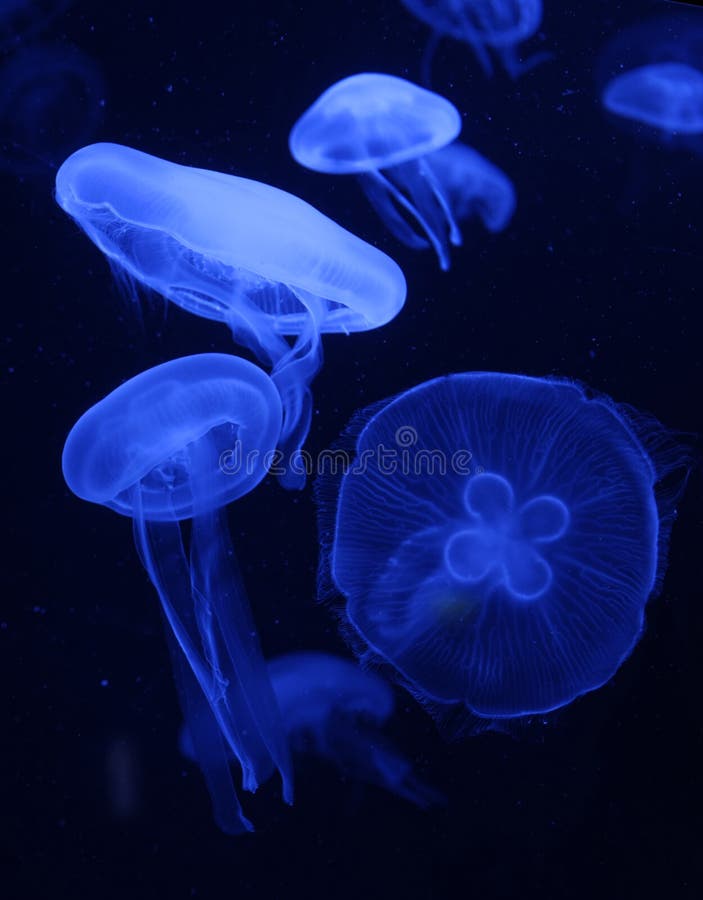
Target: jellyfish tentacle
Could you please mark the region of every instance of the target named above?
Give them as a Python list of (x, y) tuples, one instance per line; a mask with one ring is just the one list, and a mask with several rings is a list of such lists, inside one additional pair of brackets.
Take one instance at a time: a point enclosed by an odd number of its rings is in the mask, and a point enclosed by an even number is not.
[(429, 241), (417, 234), (406, 220), (401, 216), (393, 202), (395, 200), (398, 204), (415, 218), (415, 211), (410, 209), (404, 198), (394, 196), (392, 188), (384, 177), (377, 172), (370, 172), (359, 174), (358, 180), (366, 198), (396, 239), (411, 249), (426, 249), (431, 246)]
[(199, 683), (192, 670), (185, 662), (181, 649), (172, 632), (167, 630), (167, 640), (172, 661), (174, 676), (182, 710), (191, 741), (194, 757), (206, 783), (216, 823), (221, 830), (233, 836), (254, 831), (254, 826), (244, 814), (233, 782), (229, 756), (217, 721), (208, 705), (204, 702)]
[(279, 448), (284, 455), (283, 473), (279, 476), (282, 486), (288, 489), (302, 489), (306, 481), (306, 471), (300, 464), (300, 451), (309, 431), (312, 415), (312, 395), (310, 384), (321, 368), (323, 360), (323, 351), (320, 334), (325, 314), (324, 301), (302, 289), (290, 288), (307, 311), (305, 326), (286, 355), (274, 366), (271, 377), (279, 392), (283, 408), (283, 423), (279, 440)]
[(434, 197), (441, 208), (448, 227), (450, 242), (455, 246), (461, 246), (462, 242), (462, 235), (448, 201), (446, 193), (440, 181), (437, 177), (431, 166), (427, 164), (426, 159), (420, 158), (418, 161), (418, 165), (421, 175), (429, 185)]
[(227, 689), (227, 683), (217, 679), (198, 646), (199, 637), (192, 613), (192, 598), (189, 573), (178, 522), (153, 522), (145, 520), (142, 511), (139, 485), (132, 491), (135, 496), (135, 514), (133, 518), (134, 537), (140, 558), (158, 593), (164, 613), (174, 636), (187, 660), (216, 720), (227, 740), (228, 745), (241, 766), (244, 785), (255, 782), (254, 765), (244, 751), (245, 743), (238, 724), (232, 717), (229, 707), (224, 701)]
[[(379, 200), (385, 192), (384, 203), (376, 208), (386, 224), (399, 240), (403, 240), (397, 229), (400, 216), (392, 206), (394, 202), (412, 218), (426, 236), (437, 255), (441, 269), (446, 272), (450, 267), (448, 244), (445, 233), (447, 225), (435, 196), (420, 173), (417, 161), (412, 161), (394, 166), (390, 169), (368, 173), (384, 190), (379, 195)], [(393, 210), (393, 215), (388, 214), (389, 209)], [(428, 215), (423, 214), (422, 210), (426, 210)]]
[(431, 85), (432, 67), (437, 50), (442, 37), (441, 32), (435, 29), (432, 29), (428, 38), (422, 55), (420, 67), (421, 73), (421, 82), (426, 89), (431, 89)]
[(252, 765), (248, 789), (255, 791), (259, 785), (269, 779), (273, 765), (278, 769), (282, 779), (284, 799), (291, 804), (293, 799), (293, 782), (292, 765), (278, 706), (271, 686), (256, 627), (241, 576), (239, 572), (224, 513), (221, 509), (211, 509), (208, 501), (211, 494), (208, 474), (216, 471), (217, 453), (206, 440), (191, 444), (190, 453), (195, 475), (193, 479), (194, 511), (191, 545), (191, 576), (194, 596), (200, 597), (200, 610), (207, 610), (207, 618), (202, 618), (206, 640), (220, 669), (228, 680), (228, 689), (224, 700), (233, 717), (240, 723), (246, 754)]

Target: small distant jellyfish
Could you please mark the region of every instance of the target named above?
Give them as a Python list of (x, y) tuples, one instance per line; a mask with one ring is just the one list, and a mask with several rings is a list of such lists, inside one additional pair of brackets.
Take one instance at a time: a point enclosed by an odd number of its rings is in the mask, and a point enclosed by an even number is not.
[[(287, 488), (302, 488), (307, 474), (298, 454), (308, 434), (312, 412), (311, 382), (322, 364), (321, 333), (349, 333), (376, 328), (392, 320), (404, 304), (407, 286), (401, 270), (388, 256), (342, 228), (299, 198), (266, 184), (214, 171), (185, 167), (118, 144), (97, 144), (82, 148), (65, 161), (56, 176), (56, 200), (71, 215), (117, 270), (196, 315), (228, 324), (236, 341), (251, 350), (263, 364), (271, 366), (271, 375), (283, 402), (283, 423), (278, 445), (283, 454), (281, 482)], [(292, 347), (285, 336), (294, 337)]]
[(461, 245), (461, 236), (439, 178), (427, 161), (429, 155), (454, 141), (461, 129), (461, 118), (456, 108), (445, 98), (403, 79), (385, 74), (361, 73), (344, 79), (329, 87), (297, 121), (290, 133), (289, 145), (292, 156), (303, 166), (322, 173), (356, 175), (370, 203), (396, 238), (414, 250), (433, 246), (443, 271), (449, 268), (449, 245)]
[[(185, 716), (199, 709), (201, 726), (195, 750), (210, 792), (216, 821), (224, 831), (234, 834), (253, 829), (241, 808), (230, 773), (229, 760), (234, 757), (241, 766), (244, 789), (254, 791), (276, 768), (281, 774), (285, 799), (292, 802), (292, 774), (288, 747), (222, 509), (230, 502), (248, 493), (263, 479), (281, 427), (282, 413), (279, 396), (269, 377), (253, 364), (232, 355), (204, 354), (173, 360), (138, 374), (93, 406), (77, 422), (66, 439), (62, 460), (64, 479), (76, 496), (108, 507), (132, 519), (134, 538), (141, 560), (159, 596), (168, 626), (174, 672)], [(237, 447), (246, 463), (236, 468), (222, 466), (222, 459)], [(180, 523), (191, 519), (188, 556)]]
[(655, 127), (665, 132), (687, 134), (703, 134), (703, 72), (684, 63), (669, 62), (643, 66), (617, 76), (607, 85), (603, 95), (603, 104), (611, 113)]
[[(381, 731), (393, 714), (395, 706), (392, 689), (384, 680), (374, 673), (363, 671), (350, 661), (323, 652), (296, 652), (272, 660), (268, 665), (268, 672), (293, 753), (297, 756), (311, 756), (330, 762), (347, 777), (383, 788), (422, 808), (443, 802), (440, 794), (418, 779), (409, 761), (395, 749)], [(181, 750), (186, 757), (193, 758), (193, 741), (200, 729), (199, 719), (186, 721), (181, 736)]]
[(539, 29), (542, 19), (542, 0), (401, 0), (406, 9), (432, 29), (435, 36), (428, 46), (428, 55), (424, 65), (428, 83), (430, 59), (439, 37), (446, 36), (470, 44), (485, 74), (492, 75), (493, 69), (490, 50), (497, 55), (507, 72), (514, 77), (524, 72), (545, 58), (544, 54), (537, 55), (525, 63), (519, 61), (516, 50), (518, 44), (532, 37)]
[(353, 448), (362, 465), (353, 464), (332, 490), (323, 480), (320, 491), (323, 556), (321, 585), (340, 596), (343, 631), (360, 657), (389, 665), (403, 685), (440, 718), (449, 710), (487, 722), (549, 712), (606, 683), (632, 651), (642, 632), (646, 601), (661, 586), (675, 501), (685, 480), (688, 455), (654, 422), (568, 381), (488, 373), (464, 373), (426, 382), (360, 416)]
[(516, 207), (515, 191), (511, 181), (502, 171), (470, 147), (457, 141), (429, 155), (426, 160), (442, 186), (449, 206), (456, 221), (461, 222), (478, 215), (487, 230), (494, 233), (504, 230), (510, 222)]
[(102, 117), (104, 102), (104, 84), (100, 71), (92, 60), (76, 49), (59, 46), (36, 46), (18, 50), (0, 69), (0, 169), (19, 176), (44, 174), (56, 168), (67, 155), (93, 137)]
[(30, 39), (34, 38), (72, 5), (73, 0), (1, 0), (0, 5), (0, 51), (5, 52), (24, 44)]

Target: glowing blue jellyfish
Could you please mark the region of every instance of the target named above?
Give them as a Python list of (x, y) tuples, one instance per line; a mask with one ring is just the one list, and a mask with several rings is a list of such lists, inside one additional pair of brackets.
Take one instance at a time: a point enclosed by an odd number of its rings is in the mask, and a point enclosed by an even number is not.
[(419, 385), (360, 418), (361, 429), (355, 440), (356, 462), (341, 479), (335, 504), (322, 489), (321, 533), (328, 549), (322, 577), (344, 597), (343, 620), (356, 651), (393, 665), (401, 680), (421, 701), (444, 711), (453, 706), (489, 720), (550, 711), (607, 682), (631, 652), (642, 631), (646, 601), (661, 582), (676, 492), (662, 493), (659, 483), (687, 461), (658, 425), (566, 381), (487, 373), (451, 375)]
[[(515, 76), (535, 65), (545, 57), (541, 55), (521, 64), (516, 55), (516, 46), (536, 34), (542, 20), (542, 0), (402, 0), (403, 5), (415, 16), (431, 28), (437, 37), (446, 36), (468, 43), (472, 48), (485, 73), (491, 75), (493, 68), (489, 51), (493, 50), (498, 56), (508, 73)], [(431, 45), (431, 53), (437, 39)]]
[(19, 175), (43, 174), (57, 167), (67, 154), (93, 137), (102, 116), (104, 101), (104, 86), (101, 74), (93, 61), (76, 49), (57, 46), (35, 46), (18, 51), (0, 69), (0, 169)]
[(670, 62), (643, 66), (615, 77), (606, 87), (603, 97), (604, 106), (610, 111), (620, 116), (651, 125), (667, 132), (690, 134), (699, 134), (703, 132), (703, 72), (683, 63)]
[(449, 269), (449, 243), (461, 245), (461, 236), (449, 207), (441, 184), (426, 160), (428, 155), (452, 142), (461, 130), (460, 114), (449, 101), (406, 80), (384, 74), (362, 73), (341, 80), (326, 90), (294, 125), (289, 140), (290, 153), (303, 166), (322, 173), (356, 175), (370, 202), (392, 233), (410, 248), (434, 247), (443, 270)]
[[(401, 270), (388, 256), (354, 236), (297, 197), (265, 184), (227, 174), (181, 166), (117, 144), (96, 144), (77, 151), (61, 166), (56, 179), (56, 199), (119, 270), (193, 313), (229, 324), (235, 339), (272, 367), (271, 376), (281, 395), (284, 419), (279, 443), (289, 464), (281, 481), (288, 487), (303, 487), (306, 471), (299, 465), (298, 452), (308, 433), (312, 408), (310, 385), (322, 362), (321, 332), (359, 332), (385, 324), (395, 316), (405, 301), (406, 285)], [(296, 336), (292, 348), (285, 336)]]
[[(240, 580), (223, 510), (226, 504), (248, 493), (263, 479), (281, 427), (282, 413), (278, 394), (269, 377), (251, 363), (231, 355), (205, 354), (173, 360), (136, 375), (95, 405), (80, 418), (67, 438), (62, 461), (65, 480), (77, 497), (109, 507), (133, 519), (134, 537), (141, 560), (159, 595), (173, 638), (175, 672), (185, 713), (207, 706), (198, 756), (209, 787), (218, 824), (231, 834), (252, 828), (239, 806), (227, 759), (233, 755), (241, 764), (244, 789), (253, 790), (277, 767), (283, 780), (285, 798), (292, 800), (292, 776), (288, 748), (244, 590)], [(180, 521), (192, 518), (189, 560), (185, 553)], [(223, 466), (220, 459), (238, 449), (243, 464)]]
[(516, 203), (515, 192), (511, 181), (502, 171), (470, 147), (456, 141), (426, 157), (427, 162), (441, 185), (449, 206), (456, 221), (461, 222), (475, 215), (479, 216), (488, 231), (499, 232), (506, 228), (514, 214)]
[[(416, 777), (408, 760), (398, 752), (382, 734), (381, 729), (389, 720), (395, 707), (392, 689), (378, 675), (363, 671), (349, 661), (322, 652), (298, 652), (275, 658), (268, 665), (270, 679), (292, 749), (297, 755), (310, 755), (332, 763), (346, 776), (383, 788), (421, 807), (441, 802), (440, 795)], [(200, 722), (197, 717), (186, 721), (181, 737), (181, 751), (193, 759), (193, 740), (199, 738)]]

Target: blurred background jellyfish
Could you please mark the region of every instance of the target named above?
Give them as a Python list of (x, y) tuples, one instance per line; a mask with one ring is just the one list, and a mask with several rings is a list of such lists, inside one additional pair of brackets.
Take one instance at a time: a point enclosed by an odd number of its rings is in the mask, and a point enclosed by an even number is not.
[(37, 46), (19, 50), (0, 69), (0, 168), (17, 175), (43, 174), (57, 167), (66, 156), (94, 135), (102, 117), (105, 98), (103, 79), (95, 63), (78, 49), (62, 46)]
[(369, 201), (392, 233), (405, 245), (415, 249), (433, 247), (443, 270), (449, 269), (449, 244), (461, 245), (461, 237), (442, 185), (427, 160), (428, 155), (454, 141), (461, 129), (461, 118), (456, 108), (446, 99), (401, 78), (378, 73), (361, 73), (341, 80), (329, 87), (297, 121), (290, 132), (289, 145), (292, 156), (303, 166), (322, 173), (356, 175)]
[(639, 139), (676, 148), (694, 149), (699, 154), (703, 149), (703, 66), (703, 9), (673, 4), (668, 13), (623, 29), (614, 35), (601, 51), (596, 71), (598, 86), (604, 107), (616, 116), (622, 125), (628, 123)]
[(490, 50), (495, 53), (506, 70), (513, 77), (518, 76), (546, 58), (547, 54), (539, 54), (524, 63), (518, 59), (516, 48), (518, 44), (532, 37), (539, 29), (542, 19), (542, 0), (401, 0), (409, 12), (432, 29), (433, 34), (428, 45), (423, 63), (423, 82), (429, 85), (431, 60), (440, 38), (446, 36), (469, 44), (486, 75), (492, 75), (493, 67)]
[[(239, 576), (223, 509), (227, 504), (252, 490), (264, 477), (281, 428), (282, 413), (279, 396), (269, 377), (254, 365), (235, 356), (204, 354), (172, 360), (133, 377), (87, 411), (71, 430), (64, 448), (62, 464), (65, 481), (76, 496), (108, 507), (133, 519), (134, 539), (143, 564), (158, 593), (170, 631), (175, 674), (186, 719), (196, 707), (200, 712), (202, 742), (195, 741), (195, 751), (209, 788), (217, 822), (228, 833), (252, 829), (240, 808), (227, 760), (233, 755), (241, 764), (243, 788), (253, 791), (276, 768), (281, 774), (285, 799), (292, 801), (292, 774), (288, 748), (245, 592)], [(189, 558), (185, 551), (180, 521), (191, 519)], [(238, 453), (242, 464), (222, 466), (223, 454)]]
[(675, 502), (684, 484), (688, 457), (658, 424), (568, 381), (487, 373), (449, 375), (418, 386), (361, 416), (353, 448), (364, 466), (353, 465), (336, 485), (320, 482), (321, 540), (326, 549), (320, 582), (343, 596), (342, 619), (348, 638), (361, 657), (391, 664), (400, 681), (441, 718), (463, 708), (465, 718), (506, 719), (553, 710), (606, 683), (630, 654), (642, 631), (646, 601), (661, 586)]
[(0, 52), (6, 52), (25, 43), (39, 34), (72, 5), (73, 0), (0, 0)]
[(461, 222), (478, 215), (488, 232), (499, 232), (506, 228), (514, 214), (516, 203), (515, 190), (509, 178), (497, 167), (472, 148), (457, 141), (427, 156), (427, 163), (433, 171), (442, 188), (455, 220)]
[(603, 105), (610, 111), (617, 115), (652, 126), (666, 132), (690, 134), (700, 134), (703, 130), (703, 72), (686, 64), (671, 62), (643, 66), (615, 77), (606, 87), (603, 97)]
[[(395, 707), (392, 689), (382, 678), (373, 673), (363, 671), (350, 661), (323, 652), (297, 652), (276, 658), (268, 664), (269, 676), (292, 750), (298, 756), (312, 756), (333, 764), (345, 776), (389, 791), (422, 808), (441, 802), (440, 795), (416, 777), (409, 761), (395, 749), (381, 731), (391, 718)], [(201, 722), (197, 717), (186, 722), (181, 734), (181, 751), (192, 760)]]
[[(252, 351), (260, 361), (272, 367), (271, 375), (283, 403), (283, 423), (278, 444), (288, 462), (280, 479), (286, 487), (299, 488), (305, 484), (305, 469), (300, 465), (298, 452), (308, 433), (312, 411), (311, 382), (322, 363), (321, 333), (362, 331), (384, 325), (396, 315), (405, 301), (406, 285), (401, 270), (389, 257), (350, 233), (295, 196), (260, 182), (212, 171), (181, 166), (118, 144), (96, 144), (77, 151), (61, 166), (56, 179), (56, 201), (75, 220), (118, 270), (196, 315), (228, 323), (235, 340)], [(285, 336), (295, 337), (292, 347)]]

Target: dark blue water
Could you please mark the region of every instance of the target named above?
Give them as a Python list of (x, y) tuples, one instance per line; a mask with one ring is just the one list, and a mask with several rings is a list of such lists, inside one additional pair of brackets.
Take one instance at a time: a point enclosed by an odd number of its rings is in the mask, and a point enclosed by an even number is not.
[[(80, 53), (96, 71), (94, 83), (61, 97), (62, 114), (36, 124), (32, 153), (11, 128), (18, 117), (3, 120), (3, 355), (5, 524), (1, 646), (7, 712), (2, 726), (3, 832), (0, 838), (0, 878), (7, 898), (276, 897), (531, 897), (700, 896), (701, 884), (702, 638), (701, 477), (694, 473), (681, 506), (662, 595), (649, 605), (646, 631), (635, 652), (610, 683), (519, 738), (492, 734), (447, 744), (412, 699), (401, 693), (392, 735), (426, 779), (447, 795), (447, 807), (425, 812), (313, 762), (299, 769), (297, 805), (284, 807), (273, 784), (245, 801), (260, 830), (238, 841), (217, 832), (199, 775), (176, 750), (180, 716), (156, 597), (134, 553), (129, 522), (71, 496), (61, 478), (59, 453), (76, 417), (127, 377), (180, 354), (233, 350), (227, 330), (154, 299), (136, 309), (121, 296), (103, 258), (52, 201), (54, 168), (74, 148), (76, 123), (91, 121), (89, 140), (117, 141), (178, 162), (257, 178), (298, 194), (399, 261), (409, 282), (407, 305), (396, 321), (372, 333), (325, 338), (325, 366), (316, 381), (311, 453), (329, 447), (356, 409), (448, 371), (488, 370), (574, 377), (685, 432), (703, 432), (700, 287), (703, 154), (694, 146), (679, 147), (607, 116), (600, 107), (602, 49), (622, 29), (678, 3), (546, 2), (543, 30), (529, 46), (555, 56), (514, 83), (502, 73), (486, 80), (468, 46), (444, 40), (435, 57), (432, 85), (464, 113), (463, 138), (514, 178), (519, 203), (511, 227), (496, 237), (470, 226), (448, 273), (441, 274), (431, 253), (414, 254), (392, 240), (352, 180), (318, 175), (297, 167), (288, 154), (287, 135), (296, 118), (328, 84), (357, 70), (383, 71), (418, 80), (427, 31), (395, 1), (331, 2), (238, 4), (76, 3), (28, 35), (32, 45)], [(230, 523), (267, 656), (308, 648), (347, 653), (330, 614), (315, 604), (318, 544), (312, 490), (286, 494), (271, 480), (230, 509)], [(27, 41), (3, 40), (2, 67), (26, 49)]]

